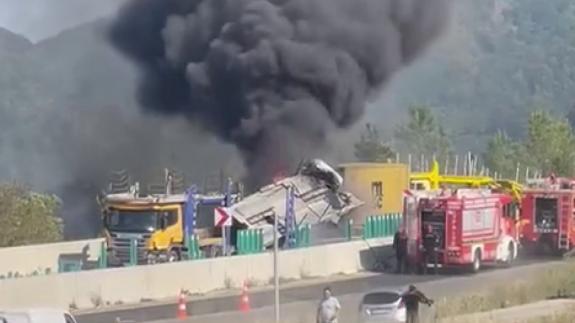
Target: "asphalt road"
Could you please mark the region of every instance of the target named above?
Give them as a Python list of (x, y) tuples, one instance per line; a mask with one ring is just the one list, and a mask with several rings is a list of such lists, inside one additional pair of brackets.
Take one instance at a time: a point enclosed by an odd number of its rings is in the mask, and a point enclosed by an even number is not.
[[(527, 270), (547, 265), (539, 263), (534, 265), (534, 261), (523, 261), (512, 268), (507, 269), (499, 268), (495, 270), (488, 270), (478, 275), (467, 276), (463, 275), (435, 275), (428, 276), (381, 274), (374, 276), (331, 282), (329, 284), (337, 295), (339, 295), (345, 299), (349, 307), (357, 309), (358, 299), (362, 293), (378, 288), (405, 285), (411, 283), (416, 283), (423, 286), (437, 286), (431, 288), (436, 296), (441, 296), (441, 292), (449, 291), (458, 292), (481, 287), (488, 276), (490, 280), (514, 278), (518, 275), (524, 275)], [(117, 318), (129, 322), (147, 322), (152, 321), (167, 322), (176, 316), (176, 306), (173, 302), (169, 304), (150, 304), (149, 306), (78, 315), (78, 323), (99, 323), (116, 322)], [(237, 310), (239, 296), (235, 294), (226, 297), (194, 300), (187, 303), (188, 314), (204, 322), (218, 322), (211, 319), (213, 315), (223, 317), (229, 315), (235, 320), (239, 319), (237, 313), (232, 313)], [(302, 306), (302, 310), (294, 309), (289, 313), (309, 312), (321, 294), (321, 290), (325, 287), (326, 283), (322, 282), (308, 285), (282, 289), (280, 295), (282, 306), (293, 307), (298, 305)], [(270, 320), (269, 313), (274, 297), (273, 290), (265, 290), (263, 291), (250, 293), (250, 302), (254, 315), (259, 315), (266, 318), (262, 322)], [(461, 279), (465, 279), (465, 285), (459, 286)], [(254, 318), (247, 321), (254, 323), (259, 321)], [(194, 319), (189, 322), (198, 322)]]
[[(417, 283), (417, 286), (429, 296), (437, 301), (444, 297), (473, 292), (484, 291), (509, 281), (530, 278), (543, 268), (547, 268), (551, 266), (556, 266), (560, 263), (544, 262), (542, 263), (528, 264), (506, 269), (485, 271), (477, 275), (443, 277), (436, 279)], [(247, 313), (229, 312), (205, 315), (191, 315), (188, 319), (181, 321), (173, 319), (161, 320), (152, 323), (236, 323), (268, 323), (273, 322), (274, 314), (273, 306), (266, 306)], [(307, 323), (315, 321), (315, 314), (318, 298), (312, 300), (287, 303), (281, 305), (281, 323)], [(340, 314), (340, 322), (351, 323), (359, 323), (358, 306), (365, 292), (380, 288), (382, 286), (370, 286), (369, 289), (354, 294), (336, 295), (342, 304), (342, 310)], [(422, 306), (421, 311), (421, 323), (434, 323), (435, 308)], [(398, 285), (404, 285), (398, 282)]]

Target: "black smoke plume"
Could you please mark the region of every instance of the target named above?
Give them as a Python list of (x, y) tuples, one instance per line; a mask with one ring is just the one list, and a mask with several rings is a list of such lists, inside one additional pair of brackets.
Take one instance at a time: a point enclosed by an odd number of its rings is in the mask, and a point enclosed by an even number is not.
[(303, 158), (316, 153), (325, 143), (332, 130), (350, 126), (362, 116), (367, 99), (380, 92), (394, 73), (417, 57), (441, 31), (448, 15), (448, 0), (132, 0), (121, 11), (110, 32), (111, 41), (121, 51), (138, 63), (143, 73), (138, 95), (140, 103), (146, 108), (168, 114), (182, 114), (199, 123), (222, 139), (235, 144), (244, 157), (251, 179), (260, 183), (269, 179), (277, 169), (291, 169)]

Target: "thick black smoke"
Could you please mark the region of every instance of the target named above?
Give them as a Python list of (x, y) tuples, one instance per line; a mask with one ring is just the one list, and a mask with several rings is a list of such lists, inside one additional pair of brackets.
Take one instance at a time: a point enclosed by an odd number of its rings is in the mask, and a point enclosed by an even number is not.
[(143, 107), (170, 114), (182, 114), (199, 122), (222, 139), (234, 143), (244, 156), (251, 179), (267, 181), (276, 169), (293, 168), (301, 158), (314, 154), (325, 142), (331, 130), (350, 126), (362, 116), (367, 98), (380, 91), (394, 73), (417, 57), (441, 31), (448, 14), (448, 0), (133, 0), (122, 10), (111, 31), (111, 39), (114, 45), (138, 63), (144, 71), (138, 96)]

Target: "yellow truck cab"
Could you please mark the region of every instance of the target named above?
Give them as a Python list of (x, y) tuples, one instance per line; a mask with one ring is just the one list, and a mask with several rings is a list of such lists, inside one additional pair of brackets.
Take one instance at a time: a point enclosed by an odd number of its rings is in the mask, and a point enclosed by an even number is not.
[(130, 250), (137, 250), (137, 263), (170, 262), (180, 260), (187, 255), (188, 242), (190, 237), (197, 237), (199, 247), (209, 256), (213, 256), (219, 253), (222, 247), (221, 231), (214, 227), (214, 207), (228, 206), (238, 198), (238, 194), (231, 194), (230, 184), (225, 194), (211, 194), (207, 195), (199, 194), (193, 187), (180, 194), (170, 194), (168, 189), (167, 194), (140, 195), (137, 188), (132, 187), (130, 192), (106, 194), (98, 200), (102, 209), (102, 217), (108, 253), (108, 264), (113, 265), (125, 264), (130, 262)]

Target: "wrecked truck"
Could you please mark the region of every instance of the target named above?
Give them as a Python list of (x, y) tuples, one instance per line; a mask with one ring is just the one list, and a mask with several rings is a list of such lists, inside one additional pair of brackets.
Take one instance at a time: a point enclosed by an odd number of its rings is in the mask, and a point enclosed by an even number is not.
[(263, 229), (263, 242), (266, 247), (273, 245), (273, 231), (274, 217), (278, 217), (278, 231), (280, 239), (283, 240), (286, 232), (288, 207), (287, 208), (288, 188), (293, 190), (293, 213), (296, 226), (330, 223), (337, 224), (342, 217), (365, 203), (351, 193), (342, 191), (343, 178), (330, 166), (322, 160), (315, 159), (302, 163), (295, 175), (281, 179), (261, 188), (253, 194), (245, 197), (237, 203), (227, 208), (227, 212), (239, 226), (248, 229)]

